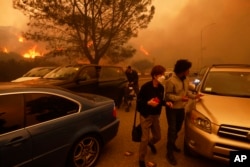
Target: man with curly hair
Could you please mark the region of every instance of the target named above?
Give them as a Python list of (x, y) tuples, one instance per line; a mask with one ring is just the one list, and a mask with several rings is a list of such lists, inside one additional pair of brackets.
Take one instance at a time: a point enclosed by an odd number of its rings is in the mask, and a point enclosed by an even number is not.
[(168, 125), (167, 146), (167, 155), (166, 157), (170, 164), (175, 165), (177, 164), (176, 157), (175, 159), (174, 152), (178, 152), (182, 151), (175, 145), (175, 140), (176, 142), (178, 132), (181, 130), (185, 115), (185, 106), (190, 98), (191, 99), (200, 98), (201, 95), (199, 94), (196, 95), (189, 91), (189, 81), (188, 79), (189, 71), (192, 65), (192, 63), (187, 60), (183, 59), (181, 59), (176, 62), (174, 69), (174, 74), (167, 80), (165, 88), (165, 96), (166, 100), (171, 101), (173, 104), (172, 108), (168, 107), (166, 107), (166, 113)]

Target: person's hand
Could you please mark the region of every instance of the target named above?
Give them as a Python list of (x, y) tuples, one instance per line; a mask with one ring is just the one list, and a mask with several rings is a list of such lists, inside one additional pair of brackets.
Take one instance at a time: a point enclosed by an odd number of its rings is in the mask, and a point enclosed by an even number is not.
[(173, 103), (168, 101), (167, 100), (166, 105), (167, 107), (172, 108), (173, 108)]
[(146, 103), (149, 105), (153, 107), (156, 107), (160, 102), (160, 100), (156, 97), (151, 99)]
[(184, 102), (186, 102), (190, 99), (186, 96), (182, 96), (182, 101)]
[(195, 98), (199, 100), (200, 100), (202, 96), (205, 96), (202, 94), (197, 94)]

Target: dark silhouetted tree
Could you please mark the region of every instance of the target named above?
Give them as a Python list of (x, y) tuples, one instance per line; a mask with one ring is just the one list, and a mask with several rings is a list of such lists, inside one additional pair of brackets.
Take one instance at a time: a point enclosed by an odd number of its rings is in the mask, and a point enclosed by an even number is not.
[(48, 43), (47, 49), (53, 53), (58, 50), (64, 54), (73, 57), (79, 57), (79, 55), (83, 58), (87, 59), (90, 63), (98, 64), (103, 57), (115, 62), (124, 60), (124, 59), (132, 57), (135, 51), (131, 46), (126, 46), (129, 39), (137, 36), (140, 29), (145, 29), (153, 17), (155, 9), (150, 0), (13, 0), (13, 4), (14, 8), (19, 10), (29, 17), (29, 29), (23, 35), (28, 39), (39, 41), (44, 41)]

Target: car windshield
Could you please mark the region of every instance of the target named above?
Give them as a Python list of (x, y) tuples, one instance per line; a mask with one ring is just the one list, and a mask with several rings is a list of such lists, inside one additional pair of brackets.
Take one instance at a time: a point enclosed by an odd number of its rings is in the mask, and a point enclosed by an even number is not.
[(205, 79), (202, 88), (202, 92), (212, 94), (231, 96), (250, 97), (250, 72), (242, 72), (236, 71), (238, 72), (226, 71), (227, 72), (220, 71), (216, 72), (214, 71), (209, 73), (207, 77)]
[(25, 74), (24, 73), (23, 77), (42, 77), (51, 71), (53, 68), (36, 68), (34, 69), (33, 69), (29, 71)]
[(52, 79), (67, 80), (73, 79), (76, 75), (80, 68), (78, 67), (80, 66), (62, 66), (64, 67), (59, 67), (47, 74), (42, 78), (48, 79)]

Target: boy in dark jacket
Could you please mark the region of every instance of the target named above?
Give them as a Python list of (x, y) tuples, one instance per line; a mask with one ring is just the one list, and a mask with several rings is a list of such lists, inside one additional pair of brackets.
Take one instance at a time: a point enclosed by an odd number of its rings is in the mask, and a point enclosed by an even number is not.
[[(157, 65), (152, 68), (151, 74), (152, 80), (148, 82), (143, 85), (142, 86), (139, 92), (137, 100), (137, 109), (140, 113), (140, 122), (142, 129), (142, 136), (139, 151), (139, 166), (142, 167), (146, 167), (145, 160), (145, 159), (147, 152), (147, 146), (149, 146), (151, 150), (152, 153), (156, 154), (157, 151), (154, 145), (156, 143), (161, 139), (161, 136), (159, 118), (161, 113), (162, 105), (166, 105), (166, 102), (164, 100), (164, 86), (162, 85), (165, 79), (164, 75), (165, 69), (162, 65)], [(152, 135), (151, 139), (150, 137), (150, 132), (151, 130)]]

